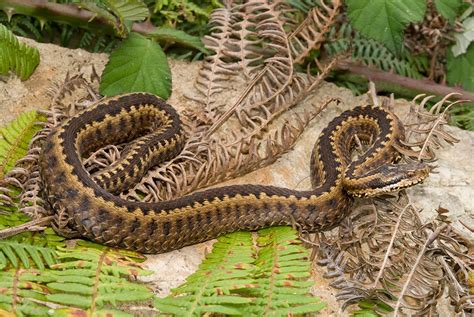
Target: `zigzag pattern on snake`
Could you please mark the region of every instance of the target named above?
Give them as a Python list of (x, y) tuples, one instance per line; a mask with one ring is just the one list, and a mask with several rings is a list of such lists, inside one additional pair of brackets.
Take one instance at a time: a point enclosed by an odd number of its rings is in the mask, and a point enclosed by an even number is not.
[[(40, 170), (48, 202), (53, 210), (64, 210), (70, 218), (66, 228), (55, 228), (59, 233), (65, 235), (72, 230), (84, 237), (106, 245), (134, 250), (145, 253), (160, 253), (205, 241), (235, 230), (252, 230), (273, 225), (288, 225), (295, 221), (304, 229), (312, 232), (332, 229), (340, 223), (350, 212), (355, 197), (376, 195), (410, 186), (420, 182), (429, 174), (430, 168), (423, 163), (395, 164), (401, 156), (396, 149), (404, 138), (403, 126), (397, 117), (388, 110), (372, 107), (357, 107), (338, 116), (321, 132), (311, 156), (310, 171), (313, 189), (304, 191), (261, 185), (236, 185), (204, 190), (172, 200), (150, 203), (127, 201), (116, 195), (137, 183), (148, 169), (177, 155), (183, 148), (186, 138), (178, 115), (172, 107), (156, 96), (145, 93), (133, 93), (102, 100), (66, 121), (50, 133), (45, 142), (40, 157)], [(120, 144), (129, 142), (119, 161), (96, 175), (89, 175), (82, 164), (82, 159), (107, 144)], [(355, 134), (362, 143), (371, 144), (367, 151), (353, 161), (352, 153), (357, 144)]]

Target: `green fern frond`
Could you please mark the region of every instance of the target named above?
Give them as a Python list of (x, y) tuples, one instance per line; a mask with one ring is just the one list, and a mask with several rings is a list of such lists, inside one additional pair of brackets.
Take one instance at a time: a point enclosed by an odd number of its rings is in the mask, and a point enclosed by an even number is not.
[(474, 103), (467, 103), (465, 104), (456, 106), (456, 107), (451, 108), (452, 117), (451, 118), (452, 122), (459, 126), (471, 131), (474, 131)]
[(204, 314), (214, 314), (268, 316), (284, 316), (317, 312), (326, 306), (319, 299), (308, 295), (309, 288), (313, 283), (307, 280), (310, 276), (310, 264), (307, 250), (301, 245), (294, 230), (288, 227), (275, 227), (258, 231), (257, 245), (259, 249), (257, 254), (250, 232), (238, 232), (221, 237), (214, 246), (212, 253), (208, 254), (196, 273), (189, 276), (185, 283), (172, 291), (172, 295), (165, 298), (155, 300), (155, 305), (162, 313), (180, 316), (200, 316)]
[(303, 247), (298, 239), (295, 231), (289, 227), (281, 227), (277, 229), (271, 228), (260, 230), (257, 242), (259, 249), (255, 263), (256, 269), (255, 274), (256, 282), (259, 287), (254, 289), (256, 300), (251, 303), (246, 309), (250, 314), (260, 316), (283, 316), (303, 314), (317, 312), (324, 308), (327, 305), (318, 298), (308, 295), (309, 288), (314, 284), (310, 280), (311, 263), (308, 259), (308, 253), (307, 249)]
[[(121, 302), (140, 301), (149, 299), (154, 296), (146, 286), (138, 283), (132, 282), (127, 278), (147, 275), (152, 273), (143, 268), (129, 257), (130, 251), (113, 250), (106, 248), (78, 247), (74, 249), (59, 248), (58, 255), (58, 263), (51, 266), (53, 270), (48, 280), (42, 280), (52, 293), (47, 295), (46, 299), (58, 304), (83, 308), (95, 307), (102, 308), (107, 305), (115, 306)], [(136, 253), (134, 257), (140, 257)]]
[(39, 63), (40, 59), (39, 51), (35, 48), (29, 46), (23, 43), (20, 43), (10, 30), (2, 24), (0, 24), (0, 74), (8, 74), (9, 71), (12, 71), (18, 75), (22, 80), (26, 80), (33, 72)]
[(57, 262), (56, 257), (55, 248), (35, 245), (28, 242), (20, 242), (13, 240), (0, 240), (0, 269), (5, 268), (9, 263), (16, 268), (20, 267), (29, 268), (33, 266), (33, 265), (41, 270), (45, 270), (45, 264), (50, 267)]
[[(36, 268), (42, 270), (57, 263), (56, 247), (64, 247), (64, 238), (57, 235), (50, 227), (41, 232), (24, 232), (9, 238), (0, 240), (0, 270), (7, 268)], [(27, 216), (19, 212), (14, 212), (0, 216), (0, 230), (20, 225), (30, 220)]]
[(14, 167), (17, 160), (21, 158), (27, 153), (28, 149), (29, 143), (34, 134), (42, 128), (38, 123), (45, 120), (35, 111), (29, 111), (21, 114), (15, 119), (0, 129), (0, 180), (4, 177), (6, 173)]
[(350, 25), (344, 24), (336, 34), (336, 30), (332, 29), (329, 36), (331, 40), (323, 46), (330, 55), (335, 55), (352, 49), (352, 59), (361, 61), (367, 65), (376, 67), (385, 71), (393, 71), (400, 75), (417, 79), (424, 77), (419, 73), (429, 69), (428, 60), (425, 56), (413, 56), (409, 54), (403, 54), (400, 56), (396, 56), (384, 46), (378, 42), (372, 39), (368, 39), (363, 37), (353, 30)]
[(13, 269), (6, 271), (0, 271), (0, 310), (4, 310), (12, 313), (17, 316), (48, 316), (49, 314), (50, 308), (35, 302), (35, 301), (45, 301), (48, 291), (46, 287), (40, 283), (32, 281), (31, 277), (39, 276), (43, 274), (48, 274), (35, 270), (26, 270)]
[(24, 37), (32, 37), (36, 40), (41, 42), (43, 39), (42, 30), (42, 26), (39, 20), (33, 17), (23, 15), (19, 15), (9, 16), (3, 12), (0, 12), (0, 24), (4, 25), (11, 31), (15, 34)]
[[(45, 260), (47, 255), (39, 254), (32, 255), (30, 250), (18, 251), (6, 251), (21, 253), (20, 261), (33, 259), (33, 263), (45, 261), (49, 262), (47, 269), (38, 264), (36, 268), (17, 269), (13, 269), (0, 271), (0, 309), (14, 312), (19, 316), (27, 315), (42, 316), (48, 315), (59, 316), (68, 316), (73, 313), (77, 315), (112, 316), (132, 316), (122, 311), (110, 309), (111, 306), (116, 307), (121, 303), (143, 301), (152, 298), (153, 294), (147, 286), (135, 281), (136, 277), (151, 274), (133, 259), (143, 260), (143, 256), (127, 251), (113, 250), (87, 242), (88, 248), (80, 246), (72, 249), (61, 247), (54, 248), (55, 253), (52, 259)], [(18, 243), (14, 247), (24, 248), (24, 244)], [(33, 298), (38, 302), (27, 303)], [(35, 246), (38, 253), (43, 250)], [(39, 260), (35, 257), (44, 257)], [(0, 241), (0, 247), (4, 241)], [(50, 307), (58, 307), (57, 310)]]
[(20, 225), (30, 220), (31, 219), (22, 213), (16, 212), (14, 213), (9, 213), (5, 215), (1, 215), (0, 218), (0, 230), (15, 226)]
[(237, 232), (221, 237), (214, 245), (213, 250), (200, 265), (198, 271), (188, 277), (185, 283), (172, 291), (172, 295), (162, 299), (155, 299), (155, 306), (162, 312), (182, 316), (200, 316), (206, 313), (217, 313), (235, 315), (241, 315), (240, 310), (232, 306), (248, 304), (252, 299), (237, 296), (236, 290), (252, 287), (254, 281), (252, 276), (254, 256), (254, 251), (251, 232)]

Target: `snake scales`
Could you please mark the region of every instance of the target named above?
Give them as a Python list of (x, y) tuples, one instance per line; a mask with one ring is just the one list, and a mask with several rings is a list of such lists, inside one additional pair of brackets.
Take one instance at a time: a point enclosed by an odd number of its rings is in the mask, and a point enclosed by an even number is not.
[[(116, 195), (139, 181), (149, 168), (173, 157), (183, 149), (185, 138), (178, 115), (172, 107), (154, 95), (142, 93), (133, 93), (103, 100), (79, 114), (67, 120), (47, 137), (40, 156), (40, 171), (48, 201), (53, 210), (64, 210), (70, 219), (65, 228), (55, 228), (63, 235), (70, 229), (87, 238), (106, 245), (134, 250), (145, 253), (160, 253), (208, 240), (228, 232), (239, 230), (250, 230), (275, 225), (287, 225), (295, 221), (307, 231), (318, 231), (332, 229), (349, 213), (355, 196), (370, 196), (407, 187), (420, 182), (428, 175), (429, 169), (424, 163), (394, 164), (399, 158), (399, 153), (395, 148), (404, 137), (403, 126), (394, 114), (381, 108), (357, 107), (338, 116), (324, 129), (315, 145), (311, 158), (311, 170), (312, 190), (300, 191), (271, 186), (253, 185), (236, 185), (205, 190), (172, 200), (153, 203), (133, 202), (122, 199)], [(106, 144), (118, 144), (130, 141), (119, 161), (97, 175), (90, 176), (80, 160)], [(371, 144), (370, 149), (353, 161), (351, 154), (356, 145), (356, 133), (361, 142)]]

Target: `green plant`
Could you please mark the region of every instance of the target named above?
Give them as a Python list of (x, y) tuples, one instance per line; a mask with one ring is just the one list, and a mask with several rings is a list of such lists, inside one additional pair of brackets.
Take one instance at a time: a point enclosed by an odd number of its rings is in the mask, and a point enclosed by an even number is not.
[(332, 57), (348, 51), (352, 51), (352, 60), (360, 61), (369, 66), (374, 66), (385, 71), (392, 71), (400, 75), (407, 77), (418, 79), (423, 77), (422, 73), (426, 73), (429, 67), (428, 59), (424, 56), (413, 56), (405, 52), (398, 55), (393, 53), (386, 47), (378, 41), (368, 38), (363, 37), (356, 31), (354, 31), (350, 24), (342, 24), (337, 32), (335, 28), (332, 29), (329, 36), (330, 40), (325, 44), (324, 48)]
[(40, 59), (39, 52), (36, 48), (31, 47), (23, 43), (20, 43), (10, 30), (2, 24), (0, 24), (0, 74), (6, 74), (10, 71), (12, 71), (22, 79), (25, 80), (31, 75), (39, 63)]
[[(451, 85), (459, 86), (467, 90), (461, 99), (472, 99), (472, 95), (467, 91), (474, 91), (474, 86), (471, 74), (474, 69), (473, 58), (474, 47), (471, 43), (474, 39), (474, 26), (473, 7), (461, 0), (436, 0), (430, 3), (424, 0), (408, 1), (389, 0), (369, 1), (347, 0), (346, 16), (342, 19), (337, 32), (333, 29), (332, 34), (337, 36), (324, 46), (331, 56), (348, 49), (353, 51), (351, 60), (361, 62), (370, 67), (395, 73), (405, 77), (424, 80), (419, 82), (406, 82), (402, 78), (382, 79), (374, 71), (350, 66), (333, 76), (333, 80), (358, 92), (366, 90), (366, 81), (362, 80), (359, 74), (374, 81), (377, 87), (389, 93), (394, 92), (406, 97), (413, 97), (420, 93), (434, 93), (442, 96), (445, 80)], [(474, 126), (472, 112), (474, 111), (472, 106), (463, 106), (452, 110), (453, 122), (469, 130)], [(439, 87), (428, 87), (440, 81)], [(346, 26), (348, 21), (352, 28)], [(432, 80), (430, 84), (425, 78)], [(451, 40), (455, 37), (456, 43)]]
[(289, 227), (275, 227), (258, 231), (257, 245), (254, 246), (251, 233), (245, 232), (238, 232), (219, 238), (212, 251), (199, 267), (198, 271), (188, 277), (185, 283), (172, 291), (172, 295), (166, 298), (155, 300), (155, 307), (159, 308), (161, 312), (183, 316), (200, 316), (206, 313), (213, 313), (249, 316), (283, 316), (316, 312), (324, 308), (325, 304), (317, 298), (308, 295), (308, 288), (314, 284), (309, 280), (311, 266), (308, 260), (308, 252), (301, 244), (297, 237), (297, 233)]
[[(129, 279), (148, 274), (136, 261), (143, 258), (126, 251), (113, 250), (97, 245), (78, 246), (71, 249), (63, 246), (49, 247), (48, 256), (38, 257), (31, 250), (45, 251), (33, 243), (29, 246), (31, 259), (34, 259), (31, 267), (26, 267), (21, 263), (0, 271), (0, 309), (12, 312), (18, 316), (39, 316), (50, 315), (54, 316), (75, 315), (89, 315), (132, 316), (122, 311), (109, 307), (117, 307), (124, 302), (138, 302), (146, 300), (154, 296), (147, 286)], [(4, 244), (10, 243), (7, 239)]]
[(30, 140), (41, 128), (41, 122), (46, 119), (35, 111), (29, 111), (21, 114), (15, 119), (0, 129), (0, 180), (14, 167), (15, 163), (27, 153)]
[(100, 85), (100, 92), (104, 95), (111, 96), (126, 92), (140, 91), (144, 91), (156, 94), (165, 99), (168, 98), (171, 92), (171, 73), (165, 55), (158, 44), (135, 33), (131, 33), (127, 39), (123, 41), (119, 47), (112, 53), (103, 73)]

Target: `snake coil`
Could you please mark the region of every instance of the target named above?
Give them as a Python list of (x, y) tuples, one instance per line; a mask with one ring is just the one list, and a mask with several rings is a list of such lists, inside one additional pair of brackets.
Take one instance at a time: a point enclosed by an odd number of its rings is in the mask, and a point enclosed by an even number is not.
[[(48, 201), (53, 210), (66, 212), (69, 220), (66, 226), (54, 228), (62, 235), (73, 233), (106, 245), (134, 250), (145, 253), (161, 253), (211, 239), (225, 233), (240, 230), (251, 230), (274, 225), (287, 225), (295, 221), (304, 229), (312, 232), (333, 229), (349, 213), (355, 197), (376, 195), (410, 186), (420, 182), (429, 174), (430, 168), (422, 163), (394, 164), (400, 157), (396, 148), (404, 138), (403, 125), (393, 113), (384, 109), (365, 106), (346, 111), (331, 121), (321, 133), (314, 147), (310, 163), (313, 189), (305, 191), (262, 185), (238, 185), (209, 189), (171, 200), (152, 203), (126, 201), (117, 195), (137, 183), (149, 168), (175, 156), (182, 150), (186, 139), (177, 113), (172, 107), (154, 95), (143, 93), (133, 93), (102, 100), (79, 114), (67, 120), (47, 137), (40, 156), (40, 171)], [(92, 176), (84, 168), (81, 160), (105, 145), (129, 142), (121, 157), (115, 164)], [(356, 145), (356, 134), (361, 142), (371, 144), (367, 151), (354, 160), (351, 155)]]

